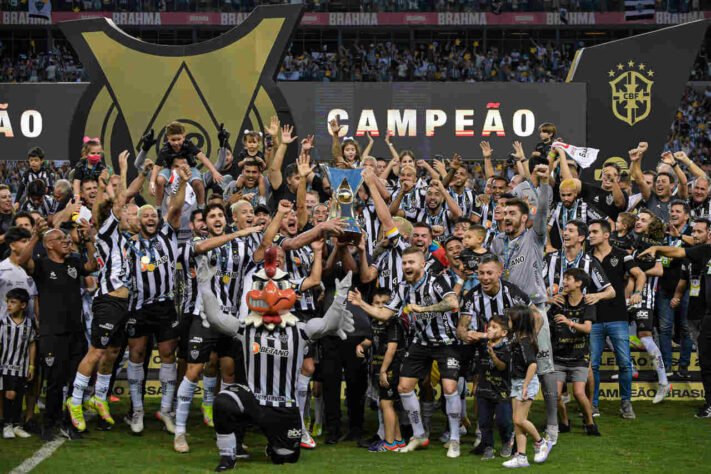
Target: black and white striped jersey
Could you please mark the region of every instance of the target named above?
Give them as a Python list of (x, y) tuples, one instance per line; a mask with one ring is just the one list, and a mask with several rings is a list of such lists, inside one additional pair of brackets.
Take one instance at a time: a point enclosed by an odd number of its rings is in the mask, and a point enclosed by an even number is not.
[(180, 270), (182, 274), (184, 285), (182, 295), (181, 307), (183, 314), (191, 314), (195, 316), (200, 316), (200, 304), (198, 304), (199, 290), (196, 274), (197, 270), (197, 264), (194, 259), (194, 246), (196, 241), (204, 240), (200, 237), (194, 237), (193, 240), (182, 243), (179, 247), (178, 260), (180, 263)]
[(378, 236), (380, 231), (381, 223), (377, 216), (372, 200), (369, 199), (367, 204), (363, 208), (361, 213), (356, 216), (356, 218), (366, 239), (366, 243), (369, 253), (373, 252), (377, 243)]
[(708, 218), (711, 214), (711, 198), (707, 197), (705, 200), (699, 203), (695, 202), (692, 197), (689, 200), (690, 212), (691, 220), (702, 218)]
[(410, 221), (414, 223), (421, 222), (425, 222), (432, 227), (433, 226), (440, 226), (444, 227), (444, 236), (448, 236), (452, 234), (456, 220), (451, 217), (449, 209), (446, 203), (443, 203), (434, 215), (429, 212), (427, 207), (423, 205), (422, 207), (405, 211), (405, 217)]
[(129, 276), (127, 256), (128, 248), (128, 241), (121, 232), (119, 228), (119, 221), (112, 211), (100, 228), (96, 236), (95, 244), (96, 252), (96, 259), (99, 265), (98, 285), (96, 296), (104, 295), (123, 287), (128, 287), (129, 283)]
[(31, 168), (26, 170), (23, 174), (20, 180), (20, 185), (16, 197), (16, 201), (20, 201), (26, 195), (27, 188), (30, 183), (39, 179), (42, 179), (47, 187), (50, 193), (54, 186), (55, 178), (55, 173), (48, 169), (43, 165), (38, 172), (34, 172)]
[[(311, 272), (311, 267), (314, 256), (313, 252), (309, 245), (298, 249), (287, 251), (285, 253), (286, 270), (290, 279), (297, 280), (308, 277)], [(311, 313), (316, 311), (315, 299), (313, 290), (302, 291), (300, 300), (297, 300), (293, 310)], [(275, 239), (274, 245), (282, 246), (283, 242), (289, 238), (282, 235), (277, 235)]]
[[(385, 307), (397, 313), (401, 312), (406, 305), (414, 304), (424, 307), (433, 305), (443, 301), (446, 296), (454, 293), (444, 276), (440, 275), (436, 276), (425, 272), (420, 280), (416, 284), (411, 284), (405, 281), (401, 281), (393, 293), (390, 300)], [(414, 335), (413, 342), (425, 346), (435, 346), (457, 344), (456, 331), (458, 320), (458, 313), (450, 311), (434, 311), (422, 313), (411, 313), (407, 315), (410, 324), (410, 328)]]
[(567, 260), (564, 250), (547, 254), (544, 258), (543, 272), (543, 276), (549, 296), (555, 295), (563, 290), (563, 279), (565, 271), (571, 268), (578, 268), (586, 272), (591, 278), (591, 287), (582, 289), (584, 293), (588, 291), (599, 292), (610, 286), (610, 282), (601, 265), (592, 255), (581, 250), (577, 257), (571, 261)]
[(586, 223), (591, 220), (598, 219), (603, 219), (606, 217), (599, 213), (591, 206), (580, 198), (577, 197), (570, 208), (566, 208), (561, 201), (550, 214), (547, 226), (551, 227), (550, 235), (552, 245), (556, 248), (560, 249), (562, 245), (562, 238), (563, 232), (568, 223), (574, 220), (580, 221)]
[(28, 196), (19, 206), (19, 211), (31, 212), (35, 211), (41, 214), (45, 218), (56, 213), (58, 207), (58, 203), (51, 197), (45, 194), (42, 199), (41, 203), (37, 204), (37, 205), (30, 200)]
[(489, 295), (482, 289), (481, 285), (477, 285), (465, 295), (462, 304), (461, 314), (471, 316), (471, 321), (468, 330), (484, 332), (488, 322), (494, 315), (498, 314), (505, 315), (507, 309), (516, 305), (530, 305), (530, 299), (517, 285), (505, 280), (499, 279), (499, 291), (493, 295)]
[(373, 265), (378, 271), (377, 286), (381, 288), (386, 288), (392, 292), (397, 288), (399, 283), (403, 281), (402, 266), (402, 253), (408, 246), (404, 239), (402, 239), (396, 227), (387, 236), (390, 241), (390, 247), (386, 248), (382, 254), (377, 259)]
[[(645, 285), (642, 291), (642, 302), (634, 306), (634, 308), (648, 309), (648, 310), (653, 311), (655, 307), (656, 294), (660, 277), (647, 275)], [(632, 255), (638, 267), (644, 272), (654, 267), (657, 262), (662, 262), (662, 258), (640, 260), (636, 257), (644, 249), (638, 249), (634, 251)]]
[(476, 206), (475, 199), (476, 201), (476, 193), (471, 188), (465, 187), (461, 194), (456, 192), (453, 187), (449, 187), (448, 191), (451, 197), (455, 199), (461, 210), (463, 216), (468, 217), (474, 210)]
[[(217, 248), (210, 251), (206, 254), (211, 266), (217, 266), (217, 271), (213, 278), (210, 286), (213, 294), (217, 297), (222, 312), (231, 314), (235, 316), (239, 313), (240, 304), (243, 293), (244, 278), (253, 265), (253, 253), (250, 249), (247, 241), (240, 239), (235, 239)], [(199, 312), (199, 303), (197, 308)]]
[(131, 240), (128, 245), (128, 263), (132, 288), (129, 309), (134, 311), (153, 303), (172, 300), (174, 296), (175, 272), (178, 255), (178, 229), (174, 229), (169, 223), (165, 222), (155, 236), (150, 239), (143, 238), (139, 233), (138, 240)]
[(297, 322), (295, 326), (288, 326), (284, 328), (277, 326), (273, 330), (269, 330), (263, 325), (258, 328), (242, 324), (237, 335), (242, 343), (247, 383), (260, 405), (275, 407), (297, 407), (295, 383), (302, 365), (304, 350), (309, 340), (305, 332), (305, 323)]
[(37, 335), (31, 318), (25, 316), (22, 322), (16, 323), (6, 311), (0, 315), (0, 375), (23, 377), (27, 377), (29, 365), (29, 348), (31, 343), (35, 341)]
[(253, 232), (246, 236), (236, 239), (244, 242), (250, 253), (252, 255), (254, 254), (261, 244), (263, 239), (263, 234), (260, 232)]
[[(425, 202), (426, 187), (422, 188), (415, 187), (410, 192), (405, 194), (401, 202), (400, 207), (406, 214), (409, 212), (415, 212), (419, 209), (424, 208)], [(394, 200), (398, 194), (403, 192), (402, 188), (398, 186), (391, 194)]]

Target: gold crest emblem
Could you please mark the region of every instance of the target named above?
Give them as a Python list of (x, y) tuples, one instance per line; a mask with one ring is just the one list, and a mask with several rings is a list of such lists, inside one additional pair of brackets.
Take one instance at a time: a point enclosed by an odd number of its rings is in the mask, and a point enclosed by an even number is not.
[(611, 88), (611, 105), (614, 116), (620, 120), (632, 126), (647, 118), (651, 111), (651, 101), (654, 72), (642, 63), (635, 65), (634, 61), (630, 60), (626, 64), (619, 63), (608, 72), (608, 77), (613, 79), (609, 81)]
[(275, 78), (282, 57), (302, 14), (300, 5), (256, 8), (242, 24), (211, 40), (183, 46), (151, 44), (127, 35), (112, 22), (104, 18), (63, 22), (60, 27), (77, 52), (91, 79), (91, 85), (80, 101), (71, 126), (71, 143), (80, 143), (83, 136), (100, 137), (108, 160), (114, 161), (122, 150), (135, 149), (143, 134), (154, 128), (158, 140), (155, 147), (156, 153), (163, 144), (164, 126), (175, 119), (186, 127), (186, 138), (191, 140), (214, 162), (219, 148), (217, 134), (220, 123), (232, 133), (230, 144), (234, 150), (239, 143), (244, 129), (264, 131), (270, 116), (278, 115), (282, 122), (292, 123), (286, 100), (276, 85)]

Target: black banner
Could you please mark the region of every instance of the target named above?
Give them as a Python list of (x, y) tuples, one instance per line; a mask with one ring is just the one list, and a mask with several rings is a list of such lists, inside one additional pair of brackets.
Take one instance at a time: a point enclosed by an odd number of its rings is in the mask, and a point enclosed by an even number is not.
[(453, 153), (459, 153), (465, 158), (481, 158), (479, 142), (486, 139), (493, 145), (495, 157), (505, 158), (512, 150), (512, 141), (520, 140), (528, 154), (540, 140), (537, 128), (542, 122), (554, 122), (558, 127), (558, 135), (574, 145), (584, 146), (586, 138), (585, 84), (453, 83), (294, 83), (280, 82), (279, 87), (286, 99), (300, 134), (315, 133), (318, 159), (327, 160), (331, 158), (332, 138), (328, 129), (328, 120), (336, 116), (344, 127), (340, 136), (355, 138), (362, 150), (368, 142), (367, 131), (376, 140), (370, 155), (390, 159), (390, 152), (383, 139), (389, 131), (397, 150), (413, 150), (417, 158), (431, 158), (440, 153), (450, 159)]
[(652, 168), (658, 161), (696, 56), (709, 24), (709, 20), (700, 20), (590, 47), (579, 50), (568, 76), (568, 81), (588, 83), (588, 113), (590, 124), (588, 131), (588, 145), (602, 150), (596, 168), (608, 157), (618, 156), (628, 160), (627, 151), (642, 141), (650, 143), (643, 168)]

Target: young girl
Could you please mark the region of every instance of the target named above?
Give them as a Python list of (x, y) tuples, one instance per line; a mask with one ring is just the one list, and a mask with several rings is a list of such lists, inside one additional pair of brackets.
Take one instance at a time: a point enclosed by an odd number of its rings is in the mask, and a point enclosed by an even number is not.
[(527, 418), (532, 403), (539, 390), (539, 382), (536, 374), (537, 366), (536, 360), (537, 348), (534, 313), (530, 307), (518, 305), (509, 309), (508, 314), (510, 321), (511, 361), (510, 366), (511, 388), (510, 398), (512, 402), (517, 451), (515, 456), (503, 463), (504, 468), (529, 467), (526, 451), (527, 435), (534, 440), (534, 463), (544, 463), (553, 444), (541, 437), (536, 428)]
[(347, 168), (362, 168), (361, 157), (369, 156), (370, 151), (374, 142), (369, 132), (367, 134), (369, 142), (362, 154), (358, 144), (353, 137), (347, 137), (340, 143), (340, 131), (343, 126), (339, 125), (337, 119), (334, 119), (329, 122), (330, 130), (333, 139), (332, 152), (334, 161), (337, 165), (341, 165)]
[(78, 196), (80, 193), (81, 183), (83, 179), (90, 176), (98, 179), (102, 171), (106, 168), (105, 164), (101, 162), (103, 155), (103, 151), (102, 146), (98, 138), (92, 139), (88, 137), (84, 137), (81, 152), (81, 158), (73, 170), (73, 179), (72, 183), (74, 196)]
[[(266, 164), (264, 160), (264, 153), (259, 149), (260, 143), (262, 140), (262, 133), (254, 130), (245, 130), (243, 134), (243, 148), (238, 155), (236, 161), (240, 171), (245, 160), (252, 159), (260, 163), (261, 167), (266, 168)], [(232, 175), (233, 180), (240, 174), (237, 173)]]

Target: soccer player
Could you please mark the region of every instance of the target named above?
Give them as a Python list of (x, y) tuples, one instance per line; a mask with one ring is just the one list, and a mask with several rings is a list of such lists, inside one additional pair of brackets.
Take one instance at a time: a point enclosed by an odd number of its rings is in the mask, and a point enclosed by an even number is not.
[(413, 428), (413, 437), (403, 451), (409, 452), (429, 445), (420, 414), (420, 406), (414, 391), (415, 383), (429, 373), (432, 361), (438, 361), (446, 402), (446, 411), (449, 423), (450, 441), (447, 457), (458, 457), (460, 453), (459, 426), (461, 406), (457, 387), (460, 365), (460, 357), (456, 335), (456, 312), (459, 306), (456, 296), (443, 277), (430, 274), (424, 271), (425, 262), (423, 253), (418, 248), (408, 248), (403, 252), (402, 269), (405, 280), (399, 284), (390, 301), (384, 308), (377, 308), (362, 301), (358, 289), (349, 293), (349, 301), (355, 305), (362, 307), (367, 314), (379, 320), (386, 321), (403, 310), (408, 316), (414, 335), (401, 369), (398, 390), (404, 408), (407, 413)]
[(34, 319), (27, 314), (27, 310), (31, 295), (23, 288), (19, 287), (8, 291), (4, 297), (4, 307), (0, 312), (0, 377), (1, 387), (4, 392), (4, 408), (3, 412), (5, 417), (3, 429), (3, 438), (27, 438), (32, 436), (24, 430), (21, 424), (22, 403), (28, 382), (33, 380), (35, 373), (36, 343), (36, 330), (33, 323)]

